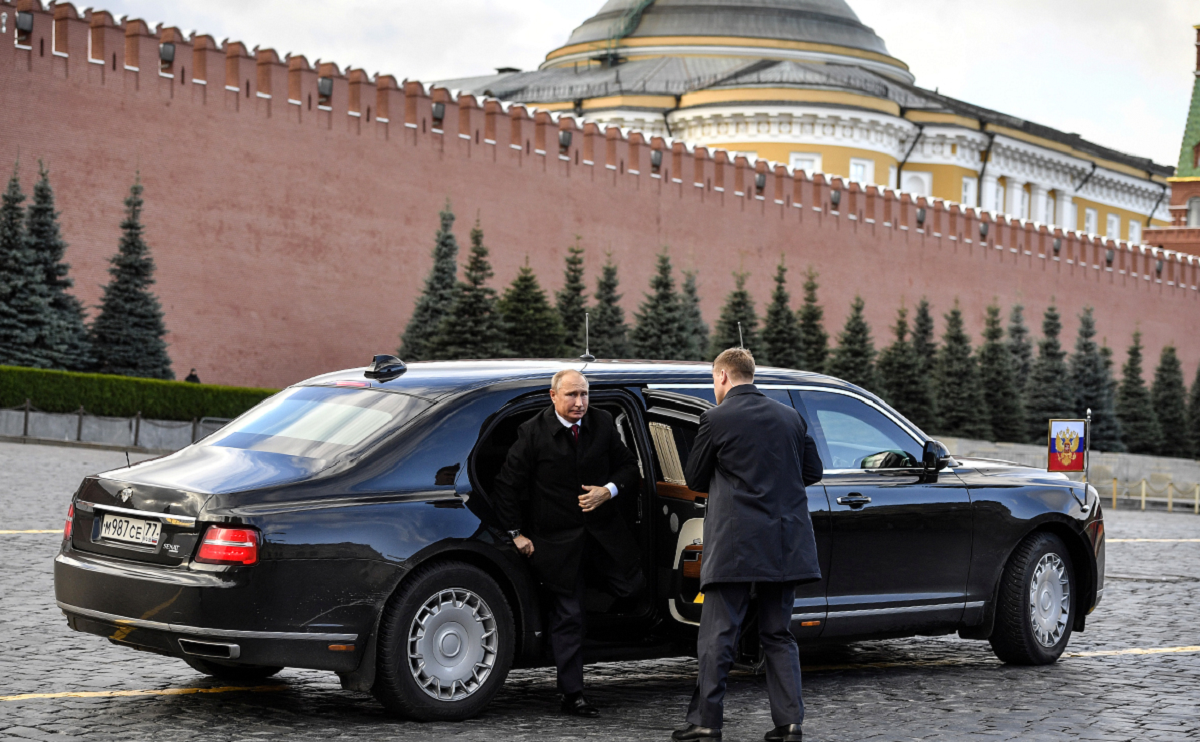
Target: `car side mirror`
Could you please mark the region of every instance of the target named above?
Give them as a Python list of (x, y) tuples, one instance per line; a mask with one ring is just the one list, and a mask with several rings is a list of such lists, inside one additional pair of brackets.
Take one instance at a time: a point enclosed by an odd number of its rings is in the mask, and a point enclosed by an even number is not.
[(948, 465), (951, 457), (949, 452), (945, 445), (938, 441), (934, 440), (929, 440), (924, 444), (923, 451), (923, 468), (928, 472), (939, 471)]

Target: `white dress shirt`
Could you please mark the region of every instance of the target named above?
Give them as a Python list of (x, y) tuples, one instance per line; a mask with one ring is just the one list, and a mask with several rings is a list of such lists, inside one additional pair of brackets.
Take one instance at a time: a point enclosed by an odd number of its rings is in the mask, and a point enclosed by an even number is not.
[[(581, 425), (582, 420), (578, 423), (574, 423), (564, 418), (555, 411), (555, 415), (561, 424), (568, 428), (570, 428), (576, 425)], [(612, 497), (615, 498), (618, 493), (618, 488), (614, 483), (610, 482), (605, 485), (610, 492)]]

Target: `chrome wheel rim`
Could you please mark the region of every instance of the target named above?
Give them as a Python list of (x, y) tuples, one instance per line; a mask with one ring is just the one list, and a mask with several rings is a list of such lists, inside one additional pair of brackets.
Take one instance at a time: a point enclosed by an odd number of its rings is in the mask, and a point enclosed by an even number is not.
[(1057, 554), (1048, 553), (1041, 558), (1034, 569), (1029, 592), (1029, 606), (1031, 623), (1035, 637), (1039, 644), (1047, 648), (1052, 648), (1061, 640), (1066, 630), (1070, 609), (1070, 583), (1065, 564)]
[(411, 625), (408, 640), (409, 669), (417, 683), (428, 696), (441, 701), (456, 701), (469, 697), (481, 688), (494, 668), (498, 650), (498, 635), (495, 616), (488, 605), (480, 596), (465, 588), (448, 588), (429, 598), (416, 613)]

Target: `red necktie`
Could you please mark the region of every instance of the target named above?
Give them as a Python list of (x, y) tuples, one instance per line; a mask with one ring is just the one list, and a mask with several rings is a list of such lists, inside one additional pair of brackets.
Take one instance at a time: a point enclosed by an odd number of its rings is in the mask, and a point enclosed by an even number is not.
[(571, 425), (571, 430), (573, 434), (575, 442), (578, 442), (579, 436), (579, 430), (580, 426), (577, 424)]

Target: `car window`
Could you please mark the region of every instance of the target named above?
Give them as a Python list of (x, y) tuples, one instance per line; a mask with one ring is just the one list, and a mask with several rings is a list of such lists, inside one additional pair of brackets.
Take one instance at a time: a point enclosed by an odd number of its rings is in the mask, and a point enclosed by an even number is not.
[(430, 402), (408, 395), (371, 390), (333, 387), (297, 387), (285, 390), (263, 402), (204, 441), (205, 445), (264, 451), (308, 458), (329, 458), (359, 445), (379, 435), (395, 429), (429, 406)]
[(828, 469), (886, 469), (919, 466), (921, 447), (915, 439), (877, 409), (857, 398), (832, 392), (802, 391), (801, 396), (808, 415), (813, 434), (822, 450), (822, 457)]

